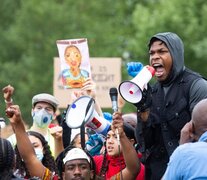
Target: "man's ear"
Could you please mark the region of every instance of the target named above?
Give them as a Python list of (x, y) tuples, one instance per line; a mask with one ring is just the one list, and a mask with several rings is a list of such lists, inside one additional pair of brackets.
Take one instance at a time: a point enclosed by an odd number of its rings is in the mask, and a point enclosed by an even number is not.
[(62, 172), (62, 179), (65, 180), (65, 172)]
[(93, 180), (95, 175), (95, 174), (94, 170), (90, 170), (90, 179)]
[(34, 108), (32, 108), (31, 111), (31, 116), (33, 117), (34, 112)]
[(56, 114), (54, 111), (52, 119), (55, 120), (57, 115)]
[(190, 121), (191, 123), (191, 127), (190, 136), (192, 140), (192, 142), (197, 141), (198, 141), (199, 137), (196, 132), (195, 127), (195, 126), (192, 120)]

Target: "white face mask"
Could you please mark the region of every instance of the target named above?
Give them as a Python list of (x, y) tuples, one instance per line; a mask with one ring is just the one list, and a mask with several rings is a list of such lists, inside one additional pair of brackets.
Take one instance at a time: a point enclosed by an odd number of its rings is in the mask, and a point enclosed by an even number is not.
[(35, 151), (36, 156), (41, 162), (44, 156), (43, 153), (43, 150), (40, 148), (36, 148), (34, 149)]
[(52, 114), (48, 113), (46, 110), (42, 109), (41, 110), (33, 111), (32, 115), (33, 119), (33, 120), (36, 124), (38, 127), (43, 128), (47, 128), (50, 123), (51, 123), (52, 119)]

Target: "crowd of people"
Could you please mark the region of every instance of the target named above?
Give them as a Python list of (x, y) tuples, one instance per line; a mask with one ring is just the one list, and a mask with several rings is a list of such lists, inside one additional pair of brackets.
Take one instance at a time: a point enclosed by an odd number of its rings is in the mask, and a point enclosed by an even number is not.
[[(76, 131), (75, 135), (73, 129), (69, 127), (65, 118), (65, 111), (62, 115), (57, 114), (59, 101), (52, 95), (47, 93), (41, 93), (33, 96), (32, 100), (31, 117), (33, 121), (32, 127), (26, 128), (25, 123), (21, 114), (21, 108), (13, 100), (13, 95), (15, 88), (10, 85), (3, 88), (3, 95), (5, 102), (6, 111), (5, 112), (14, 133), (7, 138), (0, 137), (0, 180), (21, 179), (31, 179), (56, 180), (61, 179), (66, 180), (75, 179), (98, 180), (140, 180), (203, 179), (207, 178), (207, 170), (205, 164), (207, 157), (206, 153), (207, 143), (207, 81), (199, 74), (185, 67), (184, 60), (184, 46), (182, 40), (177, 34), (170, 32), (166, 32), (156, 34), (150, 38), (148, 45), (149, 55), (149, 65), (155, 69), (155, 75), (156, 81), (154, 84), (146, 83), (146, 88), (141, 101), (135, 104), (137, 112), (123, 114), (120, 109), (112, 113), (103, 112), (99, 103), (96, 97), (96, 86), (92, 79), (87, 78), (81, 89), (73, 94), (73, 101), (83, 96), (89, 96), (95, 103), (94, 109), (100, 117), (104, 118), (110, 126), (105, 134), (98, 133), (92, 126), (88, 127), (83, 123)], [(127, 73), (133, 77), (138, 75), (141, 69), (140, 62), (131, 62), (127, 64)]]

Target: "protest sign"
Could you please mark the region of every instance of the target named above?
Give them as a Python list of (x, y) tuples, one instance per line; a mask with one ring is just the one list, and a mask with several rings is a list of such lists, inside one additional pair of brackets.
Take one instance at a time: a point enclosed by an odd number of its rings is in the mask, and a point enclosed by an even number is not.
[[(95, 58), (90, 58), (91, 70), (91, 76), (93, 80), (96, 84), (96, 89), (97, 99), (99, 103), (102, 108), (110, 108), (111, 106), (111, 102), (109, 94), (109, 89), (112, 87), (116, 87), (117, 89), (121, 81), (121, 58), (100, 58), (102, 57), (97, 58), (93, 57)], [(66, 108), (69, 104), (73, 103), (71, 101), (71, 95), (73, 91), (77, 91), (79, 89), (65, 89), (62, 83), (61, 78), (60, 58), (56, 57), (55, 59), (54, 57), (54, 80), (53, 87), (54, 85), (53, 92), (54, 96), (58, 99), (60, 103), (59, 107), (62, 108)]]

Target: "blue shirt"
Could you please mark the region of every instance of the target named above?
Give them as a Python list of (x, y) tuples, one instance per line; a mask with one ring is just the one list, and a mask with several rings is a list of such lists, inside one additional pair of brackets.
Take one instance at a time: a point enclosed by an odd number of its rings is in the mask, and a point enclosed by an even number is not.
[(207, 140), (207, 132), (205, 132), (200, 138), (198, 142), (192, 143), (188, 143), (178, 146), (171, 156), (168, 164), (167, 169), (163, 177), (164, 180), (200, 180), (207, 179), (207, 142), (203, 142)]

